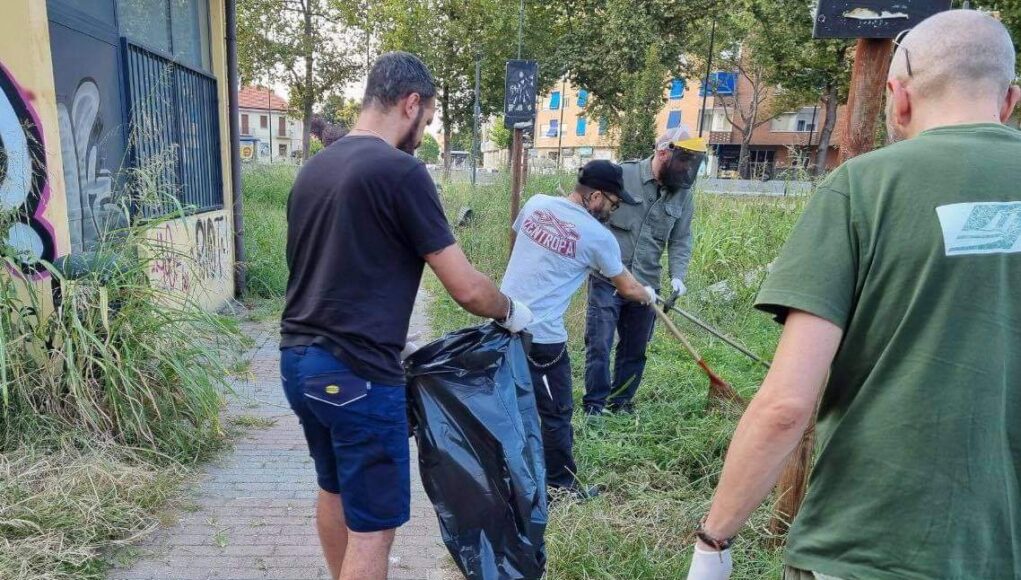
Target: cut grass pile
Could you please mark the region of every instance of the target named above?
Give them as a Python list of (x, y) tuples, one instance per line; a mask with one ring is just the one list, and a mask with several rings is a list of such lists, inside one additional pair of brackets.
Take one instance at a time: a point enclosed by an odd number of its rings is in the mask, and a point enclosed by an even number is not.
[[(581, 504), (560, 504), (553, 509), (547, 535), (551, 579), (626, 578), (684, 578), (690, 558), (691, 531), (706, 512), (737, 417), (706, 411), (707, 378), (669, 334), (657, 325), (643, 382), (637, 396), (638, 414), (586, 421), (576, 412), (576, 456), (582, 481), (606, 487), (599, 499)], [(693, 257), (686, 282), (691, 290), (678, 304), (744, 342), (752, 351), (770, 359), (781, 329), (766, 316), (752, 309), (752, 302), (768, 263), (774, 259), (805, 204), (802, 198), (737, 198), (698, 194)], [(470, 225), (457, 228), (456, 236), (474, 265), (498, 282), (502, 276), (508, 253), (509, 187), (505, 182), (473, 189), (466, 184), (451, 184), (443, 189), (444, 203), (452, 222), (462, 207), (471, 207), (475, 217)], [(779, 578), (782, 566), (782, 550), (772, 547), (766, 529), (770, 513), (768, 504), (755, 514), (735, 550), (735, 579)], [(765, 374), (761, 367), (676, 316), (677, 324), (690, 336), (708, 364), (747, 397), (752, 397)], [(566, 318), (577, 408), (583, 393), (585, 301), (583, 290), (574, 300)], [(431, 314), (436, 334), (480, 322), (457, 307), (431, 275), (427, 280), (435, 298)], [(554, 193), (558, 182), (570, 188), (571, 176), (530, 178), (525, 197), (538, 192)], [(709, 291), (723, 282), (730, 291)]]

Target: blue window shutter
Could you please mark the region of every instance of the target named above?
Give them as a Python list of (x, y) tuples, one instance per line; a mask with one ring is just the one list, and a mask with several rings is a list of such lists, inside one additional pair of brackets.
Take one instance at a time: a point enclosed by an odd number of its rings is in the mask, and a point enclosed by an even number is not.
[(588, 91), (584, 89), (580, 89), (578, 93), (577, 103), (578, 107), (584, 107), (587, 105), (588, 97)]
[[(712, 89), (715, 89), (715, 94), (720, 95), (734, 95), (736, 87), (736, 73), (728, 72), (714, 72), (709, 77), (709, 82), (710, 94), (714, 94)], [(702, 86), (699, 91), (699, 96), (705, 96), (707, 87)]]
[(559, 128), (558, 124), (558, 120), (551, 120), (549, 128), (546, 134), (547, 137), (556, 137), (558, 134)]
[(671, 129), (679, 126), (681, 122), (681, 111), (670, 111), (668, 116), (667, 125), (666, 129)]
[(561, 95), (559, 91), (555, 91), (551, 94), (550, 103), (550, 110), (558, 110), (560, 107), (560, 99)]
[(608, 130), (608, 120), (605, 118), (600, 118), (598, 125), (598, 135), (605, 135)]
[(576, 136), (583, 136), (586, 134), (587, 126), (587, 122), (586, 118), (582, 117), (578, 117), (577, 121), (576, 132)]
[(670, 95), (670, 99), (676, 100), (683, 98), (685, 84), (683, 79), (675, 79), (671, 82)]

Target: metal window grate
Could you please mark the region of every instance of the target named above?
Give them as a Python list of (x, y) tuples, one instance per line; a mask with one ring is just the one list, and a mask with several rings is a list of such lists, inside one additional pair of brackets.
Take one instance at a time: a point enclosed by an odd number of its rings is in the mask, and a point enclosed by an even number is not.
[(174, 61), (167, 56), (123, 39), (127, 85), (126, 89), (130, 123), (130, 160), (137, 177), (139, 199), (135, 206), (136, 214), (145, 217), (154, 217), (176, 211), (175, 198), (188, 212), (207, 211), (222, 208), (223, 201), (218, 104), (215, 78), (201, 71)]

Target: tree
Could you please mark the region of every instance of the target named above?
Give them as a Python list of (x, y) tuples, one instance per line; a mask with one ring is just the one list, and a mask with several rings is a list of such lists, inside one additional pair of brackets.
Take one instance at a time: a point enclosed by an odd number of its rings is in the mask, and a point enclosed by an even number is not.
[(348, 130), (354, 127), (361, 110), (361, 104), (359, 100), (355, 99), (350, 99), (338, 94), (328, 95), (322, 106), (322, 115), (325, 120), (330, 123), (343, 126)]
[[(376, 50), (406, 50), (419, 56), (430, 69), (437, 83), (437, 103), (442, 124), (444, 168), (448, 170), (455, 132), (466, 136), (470, 145), (473, 128), (475, 64), (477, 56), (481, 57), (480, 107), (483, 119), (502, 109), (504, 96), (504, 74), (506, 61), (517, 56), (519, 11), (498, 0), (379, 0), (374, 2), (353, 3), (348, 9), (348, 22), (376, 39)], [(527, 0), (528, 24), (524, 31), (522, 56), (526, 57), (550, 54), (556, 41), (555, 22), (545, 18), (549, 11), (545, 3), (538, 0)], [(539, 81), (547, 88), (556, 77), (543, 71)]]
[(748, 47), (765, 66), (765, 80), (783, 89), (774, 94), (770, 112), (781, 112), (797, 108), (807, 104), (821, 103), (823, 123), (818, 135), (815, 176), (825, 174), (832, 133), (836, 125), (838, 104), (846, 101), (850, 78), (850, 51), (852, 40), (816, 40), (812, 39), (813, 13), (811, 0), (744, 0), (743, 8), (750, 12), (755, 21), (769, 25), (760, 27), (760, 33), (751, 38)]
[(249, 82), (257, 78), (282, 79), (288, 84), (290, 91), (290, 106), (303, 120), (302, 150), (304, 159), (309, 155), (313, 109), (327, 95), (340, 89), (355, 77), (360, 69), (340, 42), (346, 37), (338, 27), (343, 15), (331, 0), (237, 0), (238, 20), (238, 47), (239, 69), (242, 79)]
[[(743, 179), (751, 178), (750, 155), (750, 143), (756, 129), (774, 118), (781, 112), (768, 106), (777, 86), (772, 81), (770, 62), (756, 49), (769, 40), (764, 30), (770, 27), (770, 23), (758, 21), (753, 13), (742, 0), (738, 0), (715, 14), (716, 30), (713, 45), (712, 63), (715, 70), (733, 73), (736, 77), (733, 94), (723, 94), (718, 84), (711, 79), (708, 88), (714, 106), (721, 108), (729, 124), (740, 135), (739, 174)], [(695, 35), (691, 46), (695, 55), (708, 55), (710, 29), (706, 28)], [(689, 71), (705, 70), (705, 65), (701, 56), (689, 60)]]
[(434, 164), (438, 162), (439, 158), (439, 145), (436, 139), (430, 134), (426, 132), (421, 145), (416, 152), (416, 154), (424, 163)]
[(506, 128), (504, 118), (501, 116), (495, 120), (491, 126), (489, 133), (489, 140), (499, 149), (509, 149), (512, 143), (512, 133), (510, 129)]
[(644, 68), (629, 76), (629, 89), (622, 103), (623, 112), (618, 149), (618, 155), (622, 159), (646, 158), (652, 149), (656, 136), (655, 122), (657, 113), (663, 107), (663, 96), (667, 68), (661, 63), (658, 47), (654, 43), (647, 48)]
[[(655, 46), (663, 75), (659, 80), (661, 91), (668, 76), (684, 76), (690, 72), (691, 60), (684, 58), (699, 27), (705, 25), (705, 15), (728, 9), (720, 0), (645, 0), (641, 2), (630, 0), (576, 0), (572, 2), (549, 2), (549, 9), (557, 13), (547, 18), (558, 23), (565, 34), (556, 41), (549, 68), (564, 73), (575, 86), (584, 87), (590, 93), (590, 102), (585, 111), (588, 118), (605, 118), (612, 127), (622, 127), (636, 102), (634, 81), (647, 67), (648, 49)], [(647, 151), (653, 145), (650, 140), (645, 146)]]

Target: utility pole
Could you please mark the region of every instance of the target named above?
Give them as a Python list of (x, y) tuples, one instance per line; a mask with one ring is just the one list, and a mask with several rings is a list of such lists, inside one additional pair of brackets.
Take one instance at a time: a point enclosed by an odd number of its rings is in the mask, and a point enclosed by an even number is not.
[(525, 14), (525, 4), (524, 0), (520, 0), (519, 9), (519, 18), (518, 41), (517, 59), (519, 60), (522, 58), (523, 38), (523, 30)]
[(808, 158), (806, 161), (806, 169), (812, 159), (812, 144), (818, 109), (818, 101), (813, 108), (813, 112), (808, 139), (808, 150), (807, 152)]
[[(272, 112), (272, 106), (271, 97), (272, 93), (271, 89), (267, 86), (267, 112), (269, 135), (269, 160), (272, 165), (273, 159), (273, 144), (272, 127), (273, 123)], [(267, 78), (269, 79), (269, 74)]]
[(478, 158), (480, 151), (479, 119), (481, 114), (480, 99), (480, 83), (482, 52), (477, 52), (475, 56), (475, 88), (473, 118), (473, 131), (471, 161), (471, 183), (473, 187), (476, 186)]
[(567, 105), (566, 86), (566, 78), (562, 82), (561, 92), (560, 113), (558, 124), (558, 145), (557, 168), (558, 172), (562, 167), (562, 145), (563, 129), (564, 111)]
[(709, 85), (709, 79), (711, 72), (714, 50), (715, 31), (717, 22), (715, 15), (712, 22), (709, 46), (707, 57), (707, 66), (702, 88), (703, 96), (700, 116), (698, 137), (702, 137), (705, 123), (705, 118), (707, 99), (710, 90)]

